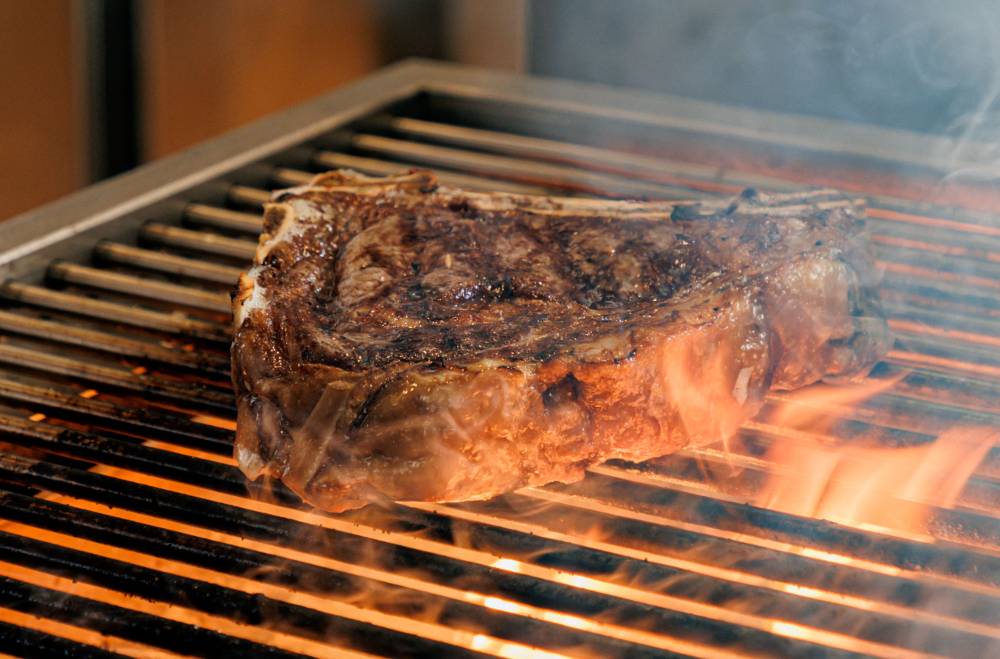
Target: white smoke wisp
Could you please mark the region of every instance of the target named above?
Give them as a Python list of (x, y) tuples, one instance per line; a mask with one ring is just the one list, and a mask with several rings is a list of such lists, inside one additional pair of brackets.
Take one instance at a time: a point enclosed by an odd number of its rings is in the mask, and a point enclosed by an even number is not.
[[(952, 75), (963, 75), (977, 82), (975, 96), (969, 99), (955, 98), (956, 105), (963, 101), (968, 107), (956, 107), (956, 116), (943, 132), (951, 140), (943, 157), (943, 163), (949, 172), (940, 180), (943, 187), (953, 184), (991, 184), (1000, 180), (1000, 12), (994, 4), (993, 9), (979, 3), (968, 3), (953, 19), (962, 23), (950, 32), (956, 37), (945, 45), (959, 51), (968, 50), (970, 42), (976, 58), (966, 58), (970, 63), (967, 72), (958, 67), (952, 71)], [(933, 80), (935, 72), (927, 67), (922, 67), (928, 80)], [(963, 50), (960, 40), (967, 42)], [(942, 8), (942, 13), (948, 14), (948, 9)]]

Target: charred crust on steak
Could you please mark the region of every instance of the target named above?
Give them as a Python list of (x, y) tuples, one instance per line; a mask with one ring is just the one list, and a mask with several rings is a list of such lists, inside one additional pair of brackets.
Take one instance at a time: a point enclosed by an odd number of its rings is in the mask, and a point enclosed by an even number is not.
[(342, 510), (384, 498), (441, 501), (483, 498), (523, 486), (579, 479), (587, 466), (611, 458), (641, 460), (726, 437), (759, 408), (768, 387), (792, 388), (824, 378), (847, 378), (864, 374), (887, 349), (888, 335), (875, 290), (877, 276), (859, 218), (863, 203), (827, 189), (777, 195), (748, 190), (734, 199), (691, 202), (628, 202), (474, 193), (440, 187), (428, 171), (381, 179), (340, 170), (317, 176), (309, 185), (275, 193), (264, 211), (263, 230), (253, 267), (241, 277), (234, 299), (233, 377), (239, 407), (236, 458), (248, 476), (277, 475), (305, 499), (326, 510)]
[(554, 384), (546, 388), (542, 393), (542, 401), (545, 408), (549, 409), (570, 401), (577, 401), (580, 396), (581, 383), (574, 377), (572, 373), (568, 373), (566, 376)]

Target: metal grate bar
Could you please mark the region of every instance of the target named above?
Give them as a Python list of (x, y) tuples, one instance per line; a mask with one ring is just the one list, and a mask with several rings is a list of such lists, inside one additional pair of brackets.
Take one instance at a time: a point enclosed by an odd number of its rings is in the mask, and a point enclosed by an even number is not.
[[(197, 217), (188, 215), (185, 219), (196, 225), (243, 232), (253, 234), (261, 233), (262, 221), (259, 214), (239, 212), (206, 205), (199, 205), (200, 211)], [(248, 196), (250, 190), (265, 196), (270, 196), (267, 191), (239, 186), (238, 190), (234, 192), (235, 186), (230, 191), (230, 196), (238, 194), (244, 197)]]
[(0, 427), (8, 439), (45, 448), (56, 454), (68, 454), (85, 461), (124, 467), (221, 491), (242, 494), (246, 489), (233, 460), (229, 457), (221, 463), (192, 457), (187, 455), (150, 448), (123, 436), (116, 438), (107, 433), (101, 435), (76, 431), (46, 423), (0, 414)]
[(60, 392), (50, 388), (35, 386), (0, 377), (0, 398), (16, 401), (49, 410), (55, 410), (72, 415), (87, 417), (89, 426), (97, 419), (138, 432), (152, 434), (157, 440), (164, 439), (186, 445), (193, 445), (220, 455), (230, 456), (232, 452), (232, 432), (195, 422), (190, 417), (150, 407), (130, 408), (118, 402), (110, 402), (94, 397), (99, 395), (95, 390), (87, 390), (75, 395)]
[(619, 196), (686, 199), (690, 197), (690, 190), (678, 187), (641, 182), (625, 177), (589, 172), (578, 168), (504, 156), (499, 156), (367, 134), (356, 134), (351, 137), (351, 147), (366, 152), (372, 152), (396, 158), (402, 158), (428, 165), (466, 171), (478, 174), (494, 175), (529, 184), (544, 180), (546, 186), (595, 194), (609, 194)]
[[(412, 165), (330, 151), (319, 151), (314, 158), (316, 166), (323, 169), (337, 169), (342, 168), (351, 169), (369, 175), (386, 176), (404, 174), (413, 169)], [(543, 194), (551, 192), (554, 188), (537, 185), (528, 185), (470, 175), (451, 171), (436, 171), (440, 182), (447, 186), (480, 191), (503, 192), (518, 194)]]
[(230, 312), (231, 306), (228, 294), (207, 291), (185, 286), (64, 262), (55, 262), (49, 266), (49, 276), (56, 280), (150, 298), (222, 313)]
[(135, 369), (131, 371), (77, 360), (24, 347), (0, 343), (0, 362), (50, 373), (79, 378), (103, 385), (108, 385), (182, 401), (199, 407), (208, 406), (230, 411), (234, 403), (232, 393), (219, 389), (211, 389), (200, 383), (179, 383)]
[[(227, 196), (229, 202), (234, 205), (259, 208), (270, 199), (270, 191), (238, 184), (230, 186)], [(222, 219), (211, 219), (206, 222), (201, 218), (187, 218), (191, 224), (205, 223), (210, 226), (225, 227), (226, 221)], [(242, 218), (238, 218), (229, 228), (237, 230), (247, 230), (242, 227), (244, 223)]]
[(37, 656), (62, 656), (89, 659), (119, 658), (129, 656), (121, 652), (128, 652), (131, 656), (169, 657), (176, 656), (142, 644), (125, 641), (89, 630), (29, 614), (5, 607), (0, 607), (0, 657)]
[[(720, 181), (720, 167), (702, 165), (659, 157), (651, 157), (573, 143), (434, 122), (406, 117), (386, 117), (389, 129), (403, 135), (438, 141), (453, 146), (484, 150), (525, 158), (532, 158), (570, 164), (577, 168), (591, 168), (656, 181), (668, 180), (675, 184), (693, 187), (707, 180)], [(796, 186), (785, 180), (766, 176), (754, 175), (732, 185), (761, 187), (774, 190), (793, 190)], [(739, 190), (726, 190), (733, 193)]]
[(247, 260), (253, 257), (257, 247), (256, 243), (246, 240), (230, 238), (152, 222), (143, 227), (141, 234), (142, 239), (159, 244), (184, 248)]
[(315, 173), (287, 168), (276, 168), (272, 174), (272, 178), (278, 185), (287, 186), (303, 185), (309, 183), (316, 175)]
[[(185, 209), (184, 218), (187, 223), (200, 226), (209, 226), (240, 231), (250, 231), (259, 232), (261, 227), (261, 218), (257, 215), (242, 212), (203, 204), (189, 204)], [(258, 190), (244, 186), (232, 186), (229, 192), (230, 198), (243, 199), (250, 197), (266, 200), (269, 195), (268, 191)]]
[(188, 336), (228, 342), (229, 334), (228, 329), (214, 323), (188, 317), (180, 313), (166, 313), (92, 298), (12, 281), (0, 282), (0, 296), (26, 303), (106, 320), (111, 320), (146, 328), (165, 331)]
[(69, 324), (64, 321), (45, 320), (21, 313), (0, 310), (0, 329), (25, 335), (93, 349), (123, 356), (136, 357), (228, 376), (228, 360), (222, 356), (165, 347), (160, 343), (151, 343)]
[(220, 265), (202, 260), (181, 257), (165, 252), (149, 250), (109, 241), (100, 241), (95, 248), (95, 255), (101, 259), (114, 263), (132, 266), (179, 276), (204, 280), (231, 286), (237, 281), (242, 270), (238, 268)]

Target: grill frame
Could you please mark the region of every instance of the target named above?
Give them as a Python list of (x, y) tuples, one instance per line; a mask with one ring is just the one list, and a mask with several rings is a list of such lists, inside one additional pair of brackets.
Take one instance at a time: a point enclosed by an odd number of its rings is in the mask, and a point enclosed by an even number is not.
[[(832, 611), (847, 611), (860, 626), (902, 627), (908, 612), (926, 617), (943, 638), (982, 635), (989, 618), (947, 630), (949, 616), (884, 606), (865, 618), (860, 604), (838, 603), (837, 590), (787, 584), (800, 590), (781, 593), (783, 570), (750, 584), (724, 566), (691, 564), (675, 545), (686, 538), (717, 537), (745, 548), (749, 560), (757, 552), (807, 569), (814, 564), (797, 553), (815, 533), (831, 548), (862, 547), (850, 555), (872, 565), (842, 574), (856, 581), (893, 552), (908, 554), (900, 580), (913, 590), (964, 594), (972, 599), (954, 605), (958, 611), (975, 608), (968, 584), (952, 582), (969, 553), (962, 546), (945, 543), (933, 550), (904, 538), (883, 538), (876, 547), (868, 533), (746, 508), (739, 498), (713, 492), (710, 512), (729, 522), (716, 524), (706, 511), (656, 520), (656, 512), (702, 496), (683, 481), (683, 462), (716, 460), (708, 454), (680, 457), (674, 472), (633, 473), (615, 464), (597, 469), (591, 479), (628, 487), (605, 498), (617, 506), (610, 513), (587, 507), (592, 490), (554, 487), (510, 496), (525, 511), (551, 501), (599, 521), (606, 517), (622, 524), (612, 543), (588, 537), (584, 526), (561, 532), (543, 510), (525, 517), (502, 506), (409, 506), (395, 509), (401, 523), (425, 526), (436, 541), (465, 524), (501, 549), (467, 551), (447, 560), (401, 531), (333, 521), (298, 511), (279, 487), (261, 505), (239, 496), (245, 485), (219, 459), (230, 434), (168, 410), (171, 404), (223, 416), (232, 400), (214, 387), (177, 381), (154, 371), (82, 367), (75, 353), (45, 355), (40, 342), (60, 331), (43, 318), (9, 318), (0, 308), (0, 329), (23, 338), (10, 346), (0, 338), (0, 360), (103, 388), (95, 399), (0, 378), (0, 429), (20, 445), (54, 448), (62, 462), (0, 454), (0, 540), (32, 566), (70, 565), (76, 555), (71, 547), (3, 530), (12, 522), (44, 527), (48, 518), (94, 542), (120, 537), (119, 546), (176, 562), (241, 555), (248, 571), (254, 555), (283, 557), (271, 544), (314, 525), (339, 542), (358, 538), (440, 561), (426, 591), (447, 586), (448, 561), (497, 584), (532, 602), (559, 594), (626, 609), (625, 619), (653, 609), (658, 637), (634, 638), (646, 654), (709, 655), (742, 647), (785, 654), (821, 651), (835, 656), (892, 651), (874, 639), (831, 634), (796, 638), (794, 626), (768, 632), (766, 617), (706, 608), (637, 587), (561, 580), (574, 566), (611, 562), (634, 570), (644, 552), (630, 550), (630, 534), (645, 532), (663, 554), (650, 550), (641, 574), (668, 578), (675, 573), (764, 594), (780, 611), (809, 600)], [(810, 158), (901, 175), (938, 176), (955, 164), (938, 156), (955, 150), (948, 140), (829, 121), (738, 110), (694, 101), (467, 69), (430, 62), (407, 62), (284, 114), (268, 118), (207, 144), (84, 191), (2, 225), (14, 242), (0, 253), (0, 277), (9, 300), (59, 309), (58, 292), (39, 286), (47, 277), (120, 295), (131, 280), (88, 268), (92, 251), (109, 263), (198, 280), (218, 293), (233, 259), (251, 254), (254, 214), (224, 209), (231, 201), (248, 209), (261, 201), (268, 178), (291, 186), (302, 182), (311, 149), (335, 149), (358, 142), (376, 152), (400, 145), (366, 138), (363, 132), (385, 119), (380, 110), (422, 93), (458, 100), (520, 126), (544, 126), (546, 136), (579, 128), (552, 126), (551, 113), (638, 126), (637, 131), (685, 131), (745, 143), (760, 151), (808, 153)], [(212, 318), (219, 297), (205, 297), (178, 318), (169, 312), (183, 296), (183, 284), (154, 287), (140, 294), (151, 309), (100, 307), (92, 315), (117, 313), (126, 324), (194, 337), (224, 347), (227, 337)], [(201, 356), (143, 340), (112, 340), (84, 326), (53, 337), (61, 345), (198, 374), (225, 375), (217, 353)], [(275, 655), (309, 635), (319, 604), (296, 608), (295, 594), (272, 588), (266, 598), (289, 619), (295, 637), (268, 640), (250, 627), (201, 635), (201, 651), (235, 652), (269, 646)], [(444, 632), (382, 621), (382, 637), (363, 646), (370, 651), (390, 651), (418, 638), (419, 648), (460, 655), (480, 649), (498, 654), (520, 650), (475, 641), (431, 642)], [(94, 619), (112, 647), (135, 654), (144, 623), (161, 619), (139, 607), (117, 623), (107, 601)], [(433, 595), (453, 609), (480, 609), (491, 617), (490, 632), (522, 639), (501, 616), (530, 629), (556, 629), (532, 616), (552, 611), (512, 614), (483, 602), (455, 604), (455, 593)], [(125, 562), (87, 565), (86, 583), (125, 588), (156, 576), (150, 567)], [(525, 576), (503, 563), (503, 544), (517, 541), (547, 547), (564, 570), (525, 562)], [(8, 402), (83, 418), (83, 428), (67, 430), (5, 416)], [(580, 174), (551, 165), (533, 165), (548, 178), (566, 178), (571, 188), (620, 184), (622, 177), (604, 172)], [(255, 599), (237, 588), (241, 604), (230, 609), (210, 598), (198, 604), (224, 626), (231, 615), (253, 627)], [(204, 252), (230, 265), (153, 256), (131, 246), (139, 240)], [(710, 647), (670, 633), (672, 625), (699, 627), (723, 638), (739, 628), (744, 644)], [(149, 596), (166, 600), (194, 586), (198, 578), (170, 573)], [(17, 592), (68, 623), (61, 602), (44, 600), (45, 588), (36, 584)], [(611, 627), (592, 637), (606, 653), (633, 650)], [(983, 523), (969, 511), (941, 511), (958, 525)], [(217, 569), (207, 575), (218, 600), (230, 578)], [(557, 630), (567, 638), (588, 635), (564, 617)], [(668, 161), (624, 156), (624, 165), (656, 167)], [(347, 615), (347, 638), (373, 623)], [(430, 159), (451, 157), (443, 148), (429, 153), (417, 138), (411, 143)], [(157, 641), (175, 651), (198, 651), (198, 644)], [(232, 232), (215, 237), (190, 231), (190, 225)], [(972, 565), (1000, 567), (1000, 556), (973, 560)], [(1000, 601), (1000, 588), (977, 594), (984, 602)], [(339, 130), (364, 118), (360, 136)], [(969, 384), (972, 398), (1000, 389), (986, 381), (984, 393)], [(485, 184), (531, 191), (531, 183)], [(978, 227), (984, 216), (970, 211), (961, 216)], [(232, 549), (238, 537), (265, 544)], [(520, 144), (544, 156), (544, 141)], [(0, 627), (0, 647), (18, 631)], [(169, 549), (179, 537), (189, 544), (177, 555)], [(190, 538), (209, 528), (211, 537), (200, 545)], [(136, 539), (145, 527), (156, 531), (144, 544)], [(167, 407), (143, 406), (143, 396), (151, 396)], [(184, 607), (170, 627), (184, 630)], [(65, 637), (43, 636), (55, 650)], [(981, 418), (996, 421), (1000, 414), (985, 408)], [(758, 176), (761, 186), (789, 184)], [(322, 647), (304, 642), (300, 649), (318, 653)], [(102, 420), (98, 431), (87, 428), (88, 419)], [(419, 136), (419, 120), (403, 126)], [(99, 504), (124, 511), (112, 517)], [(250, 486), (250, 495), (265, 496), (261, 487)], [(320, 156), (320, 164), (348, 162)], [(141, 515), (162, 525), (142, 526)], [(476, 172), (460, 174), (475, 185)], [(62, 547), (48, 558), (45, 546)], [(49, 494), (36, 500), (33, 487)]]

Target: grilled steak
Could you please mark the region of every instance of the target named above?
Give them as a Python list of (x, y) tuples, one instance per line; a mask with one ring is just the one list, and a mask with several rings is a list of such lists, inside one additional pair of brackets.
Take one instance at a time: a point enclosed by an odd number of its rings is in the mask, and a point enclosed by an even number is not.
[(315, 506), (337, 512), (380, 499), (439, 501), (480, 499), (525, 486), (580, 479), (588, 466), (613, 458), (642, 460), (727, 437), (758, 410), (768, 387), (791, 388), (822, 379), (863, 375), (887, 349), (888, 333), (877, 302), (872, 258), (862, 237), (857, 204), (829, 191), (769, 196), (749, 191), (726, 203), (644, 203), (479, 194), (439, 187), (430, 172), (380, 179), (336, 171), (316, 178), (310, 185), (277, 193), (264, 213), (264, 229), (253, 268), (242, 277), (234, 305), (233, 376), (238, 398), (237, 461), (250, 478), (272, 473)]

